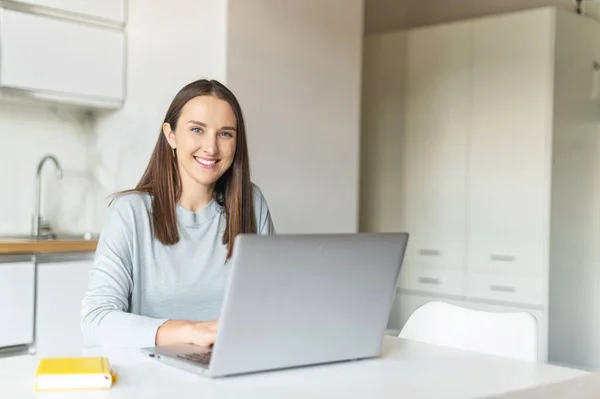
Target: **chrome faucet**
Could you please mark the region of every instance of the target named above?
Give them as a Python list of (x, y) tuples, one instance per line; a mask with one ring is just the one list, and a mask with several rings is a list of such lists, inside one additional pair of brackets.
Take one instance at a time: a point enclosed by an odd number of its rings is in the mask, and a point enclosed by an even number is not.
[[(39, 237), (51, 233), (51, 230), (49, 224), (44, 223), (41, 214), (41, 173), (46, 162), (49, 161), (53, 162), (55, 166), (58, 179), (62, 179), (63, 175), (62, 169), (57, 159), (52, 155), (45, 155), (38, 164), (36, 175), (36, 197), (32, 228), (32, 236)], [(43, 230), (47, 233), (42, 234)]]

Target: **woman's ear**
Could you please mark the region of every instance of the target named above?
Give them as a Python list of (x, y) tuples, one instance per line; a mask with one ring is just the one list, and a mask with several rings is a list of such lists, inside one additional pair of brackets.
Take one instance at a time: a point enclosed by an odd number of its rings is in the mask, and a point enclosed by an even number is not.
[(172, 149), (176, 149), (177, 145), (176, 147), (175, 133), (171, 128), (170, 124), (165, 122), (162, 127), (163, 133)]

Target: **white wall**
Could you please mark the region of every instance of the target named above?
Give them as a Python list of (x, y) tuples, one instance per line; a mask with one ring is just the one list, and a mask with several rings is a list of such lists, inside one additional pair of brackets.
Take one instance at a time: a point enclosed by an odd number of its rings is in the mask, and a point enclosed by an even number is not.
[(360, 101), (363, 6), (363, 0), (313, 0), (293, 1), (271, 0), (229, 0), (228, 15), (227, 82), (241, 103), (247, 122), (254, 181), (261, 187), (269, 203), (278, 232), (355, 232), (358, 227)]
[(363, 81), (361, 157), (360, 231), (369, 232), (384, 232), (397, 231), (402, 217), (400, 204), (403, 199), (402, 188), (398, 171), (405, 167), (406, 160), (401, 157), (405, 107), (404, 101), (406, 64), (407, 36), (405, 32), (399, 31), (386, 34), (367, 36), (365, 40), (363, 62)]
[(595, 102), (591, 101), (592, 74), (588, 72), (593, 54), (599, 55), (600, 45), (600, 24), (562, 13), (557, 16), (556, 27), (557, 31), (555, 56), (556, 64), (555, 90), (557, 94), (554, 104), (554, 131), (552, 161), (552, 193), (551, 210), (549, 308), (549, 361), (596, 371), (600, 370), (600, 291), (598, 287), (600, 280), (600, 209), (598, 202), (600, 195), (600, 137), (598, 105), (598, 96)]
[[(142, 175), (158, 137), (167, 108), (179, 89), (191, 81), (202, 78), (225, 80), (227, 11), (227, 0), (171, 0), (167, 2), (156, 0), (129, 0), (128, 41), (128, 70), (127, 99), (124, 107), (119, 111), (99, 118), (96, 129), (98, 137), (95, 173), (102, 185), (103, 197), (117, 190), (133, 188)], [(106, 200), (100, 210), (100, 214), (105, 211)]]

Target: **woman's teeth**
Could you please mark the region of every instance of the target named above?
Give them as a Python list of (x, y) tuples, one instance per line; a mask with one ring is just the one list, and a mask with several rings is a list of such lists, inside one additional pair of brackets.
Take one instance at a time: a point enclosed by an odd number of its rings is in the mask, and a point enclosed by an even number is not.
[(216, 160), (206, 160), (201, 158), (195, 157), (196, 160), (200, 163), (204, 165), (214, 165), (216, 162)]

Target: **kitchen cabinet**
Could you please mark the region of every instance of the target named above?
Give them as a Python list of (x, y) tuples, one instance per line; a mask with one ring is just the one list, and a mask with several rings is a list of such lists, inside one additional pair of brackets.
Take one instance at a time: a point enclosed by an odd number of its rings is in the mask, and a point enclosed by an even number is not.
[(56, 13), (71, 13), (81, 18), (87, 18), (94, 19), (100, 22), (116, 24), (119, 25), (125, 23), (126, 19), (126, 8), (127, 4), (126, 0), (104, 0), (100, 1), (96, 0), (14, 0), (12, 1), (25, 7), (40, 7)]
[(547, 267), (549, 236), (550, 190), (552, 123), (554, 115), (552, 107), (554, 59), (553, 36), (554, 13), (547, 9), (477, 20), (472, 23), (472, 113), (464, 127), (470, 130), (469, 151), (468, 190), (469, 194), (468, 231), (468, 264), (470, 269), (496, 274), (511, 274), (543, 277)]
[(81, 315), (80, 310), (83, 297), (87, 288), (87, 281), (89, 272), (93, 264), (93, 260), (70, 260), (45, 263), (38, 263), (37, 268), (37, 283), (36, 342), (35, 346), (36, 354), (43, 356), (61, 356), (78, 355), (82, 349), (83, 341), (80, 325)]
[[(541, 354), (551, 361), (589, 369), (600, 369), (600, 301), (596, 298), (600, 278), (600, 102), (600, 22), (562, 8), (542, 7), (528, 10), (411, 29), (368, 36), (365, 41), (365, 93), (377, 87), (377, 96), (370, 94), (368, 107), (364, 106), (363, 151), (375, 159), (370, 143), (402, 143), (386, 150), (386, 162), (372, 163), (362, 173), (362, 181), (376, 180), (380, 174), (386, 176), (385, 184), (395, 186), (400, 194), (390, 198), (373, 189), (362, 193), (363, 212), (375, 214), (368, 209), (388, 209), (387, 219), (398, 222), (386, 231), (407, 231), (412, 235), (399, 281), (400, 299), (391, 315), (389, 328), (397, 328), (413, 308), (410, 295), (425, 300), (461, 301), (464, 305), (526, 310), (539, 319)], [(388, 154), (395, 150), (396, 161)]]
[(33, 262), (0, 262), (0, 327), (0, 349), (7, 347), (15, 346), (28, 345), (32, 343), (34, 339), (34, 307), (35, 285), (35, 266)]
[(532, 277), (497, 274), (490, 274), (478, 273), (474, 271), (469, 271), (467, 278), (467, 296), (471, 298), (482, 299), (488, 299), (492, 301), (502, 301), (508, 303), (519, 304), (528, 307), (546, 306), (548, 302), (547, 288), (546, 279)]
[[(116, 109), (122, 105), (125, 99), (126, 41), (124, 28), (71, 18), (71, 15), (62, 15), (44, 11), (29, 12), (30, 10), (15, 6), (14, 1), (0, 4), (3, 16), (0, 25), (0, 93), (4, 99), (23, 99), (66, 104), (91, 109)], [(86, 1), (78, 2), (57, 1), (57, 3), (68, 5), (91, 3)], [(94, 2), (100, 9), (111, 8), (102, 2)]]
[(403, 197), (401, 224), (405, 230), (411, 232), (400, 283), (403, 288), (419, 290), (423, 289), (450, 294), (463, 295), (465, 288), (462, 277), (465, 265), (464, 243), (465, 239), (466, 186), (467, 130), (463, 127), (470, 114), (470, 47), (471, 27), (467, 24), (450, 24), (428, 29), (415, 29), (407, 33), (407, 50), (411, 57), (407, 58), (405, 127), (400, 156), (405, 160), (408, 167), (399, 171), (404, 193), (412, 193)]

